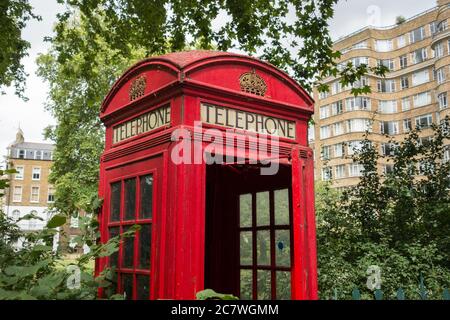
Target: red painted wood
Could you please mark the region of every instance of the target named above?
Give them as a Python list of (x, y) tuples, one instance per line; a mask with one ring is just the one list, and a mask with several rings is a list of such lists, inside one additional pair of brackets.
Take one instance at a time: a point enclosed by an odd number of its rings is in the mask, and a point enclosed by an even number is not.
[[(116, 82), (102, 104), (101, 117), (106, 127), (105, 148), (100, 166), (99, 196), (105, 199), (99, 216), (100, 226), (100, 242), (106, 242), (108, 238), (110, 183), (131, 176), (138, 176), (151, 171), (154, 175), (154, 194), (152, 223), (151, 270), (140, 270), (135, 267), (127, 271), (133, 274), (151, 274), (150, 299), (194, 299), (196, 293), (205, 287), (205, 273), (211, 275), (212, 279), (226, 272), (219, 264), (206, 272), (205, 265), (209, 266), (205, 253), (207, 242), (205, 228), (212, 228), (218, 234), (223, 230), (231, 230), (210, 243), (219, 249), (210, 251), (220, 253), (226, 242), (230, 244), (228, 275), (231, 288), (239, 294), (239, 246), (236, 206), (238, 191), (257, 192), (264, 184), (265, 190), (273, 190), (277, 187), (292, 187), (292, 299), (317, 299), (317, 286), (313, 175), (313, 162), (311, 154), (307, 159), (300, 158), (299, 149), (307, 150), (307, 123), (313, 111), (313, 100), (294, 80), (268, 63), (250, 57), (229, 53), (210, 51), (190, 51), (149, 58), (138, 63), (125, 72)], [(296, 121), (296, 140), (280, 139), (280, 162), (292, 169), (288, 181), (285, 173), (269, 178), (254, 178), (243, 180), (236, 187), (236, 180), (231, 180), (227, 183), (217, 178), (212, 182), (228, 194), (226, 211), (215, 206), (213, 215), (224, 215), (206, 223), (207, 166), (204, 162), (197, 164), (175, 164), (171, 159), (171, 153), (177, 142), (170, 141), (170, 133), (179, 128), (185, 128), (193, 132), (194, 122), (200, 120), (200, 104), (204, 102)], [(132, 138), (113, 145), (112, 140), (113, 127), (166, 104), (171, 108), (171, 125)], [(268, 87), (266, 96), (262, 97), (242, 92), (239, 86), (240, 75), (253, 69), (264, 79)], [(134, 101), (129, 101), (129, 89), (133, 80), (140, 75), (146, 75), (147, 85), (144, 96)], [(225, 152), (242, 150), (250, 158), (258, 159), (259, 155), (247, 144), (241, 149), (227, 145)], [(107, 266), (108, 258), (97, 259), (95, 271), (97, 275)], [(236, 130), (237, 138), (256, 136), (251, 133)], [(135, 240), (135, 266), (138, 262), (139, 235)], [(200, 140), (196, 142), (204, 151), (207, 143)], [(225, 217), (227, 213), (235, 212), (233, 219)], [(222, 131), (224, 127), (205, 126), (204, 130), (213, 127)], [(213, 254), (210, 259), (224, 259)], [(118, 258), (121, 264), (123, 247)], [(289, 164), (288, 155), (293, 158)], [(140, 204), (137, 197), (137, 211)], [(218, 286), (228, 285), (218, 282)]]

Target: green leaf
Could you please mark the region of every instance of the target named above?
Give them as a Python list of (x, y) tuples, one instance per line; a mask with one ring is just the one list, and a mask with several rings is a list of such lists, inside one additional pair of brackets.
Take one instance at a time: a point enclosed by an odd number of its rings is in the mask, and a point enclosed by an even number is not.
[(238, 298), (230, 294), (224, 294), (218, 293), (211, 289), (206, 289), (202, 291), (199, 291), (196, 295), (197, 300), (238, 300)]
[(56, 228), (65, 224), (67, 219), (67, 217), (66, 216), (62, 214), (59, 214), (54, 216), (48, 221), (47, 226), (47, 228)]

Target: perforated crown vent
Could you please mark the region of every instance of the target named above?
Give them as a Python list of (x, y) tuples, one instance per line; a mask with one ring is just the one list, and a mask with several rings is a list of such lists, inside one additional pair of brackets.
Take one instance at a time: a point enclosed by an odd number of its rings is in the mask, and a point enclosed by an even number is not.
[(145, 75), (142, 75), (133, 80), (129, 92), (129, 96), (131, 101), (136, 99), (144, 95), (146, 86), (147, 84), (147, 80)]
[(265, 82), (260, 76), (256, 74), (255, 69), (252, 69), (251, 71), (241, 74), (240, 79), (239, 78), (241, 91), (261, 96), (264, 96), (267, 90), (267, 86)]

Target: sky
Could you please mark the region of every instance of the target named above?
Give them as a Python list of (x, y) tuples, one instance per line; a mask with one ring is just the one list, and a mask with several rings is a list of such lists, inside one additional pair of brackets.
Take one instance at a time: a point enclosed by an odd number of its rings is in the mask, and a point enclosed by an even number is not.
[[(42, 16), (42, 21), (31, 21), (23, 31), (23, 37), (32, 44), (28, 56), (22, 60), (28, 75), (25, 95), (30, 99), (26, 102), (15, 96), (13, 88), (6, 88), (6, 95), (0, 95), (0, 160), (5, 155), (7, 146), (15, 139), (15, 135), (19, 126), (23, 129), (26, 142), (50, 142), (43, 139), (43, 129), (49, 125), (57, 124), (45, 107), (48, 90), (47, 84), (35, 74), (37, 68), (35, 62), (39, 53), (44, 53), (49, 49), (49, 44), (43, 41), (44, 37), (52, 35), (57, 13), (63, 11), (64, 7), (60, 5), (54, 0), (30, 0), (36, 14)], [(395, 23), (395, 18), (400, 15), (409, 18), (436, 5), (435, 0), (428, 1), (416, 0), (340, 0), (336, 6), (334, 18), (330, 22), (331, 37), (335, 40), (370, 24), (377, 26), (387, 26)]]

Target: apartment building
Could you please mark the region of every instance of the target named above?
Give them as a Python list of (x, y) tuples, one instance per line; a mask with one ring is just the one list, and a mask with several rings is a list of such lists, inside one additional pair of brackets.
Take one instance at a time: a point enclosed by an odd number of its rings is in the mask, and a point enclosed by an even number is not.
[[(429, 126), (433, 123), (438, 123), (450, 113), (448, 104), (450, 51), (450, 30), (448, 26), (450, 14), (450, 0), (437, 0), (437, 6), (408, 19), (400, 24), (383, 28), (367, 27), (337, 40), (334, 44), (334, 48), (342, 53), (338, 66), (343, 66), (350, 61), (355, 65), (366, 64), (370, 66), (385, 65), (389, 70), (384, 78), (370, 74), (360, 79), (354, 86), (370, 85), (372, 93), (356, 97), (350, 93), (351, 87), (342, 87), (338, 78), (329, 78), (324, 80), (330, 87), (329, 93), (320, 93), (315, 89), (313, 93), (315, 101), (314, 125), (309, 129), (309, 140), (315, 154), (315, 180), (331, 180), (334, 187), (345, 187), (357, 184), (363, 167), (349, 158), (361, 145), (361, 141), (366, 130), (372, 133), (370, 138), (380, 150), (381, 155), (393, 152), (387, 134), (397, 139), (402, 139), (406, 133), (418, 126), (423, 127), (422, 135), (425, 140), (430, 133)], [(392, 165), (386, 162), (379, 162), (379, 173), (392, 171)], [(448, 149), (445, 157), (450, 158)]]

